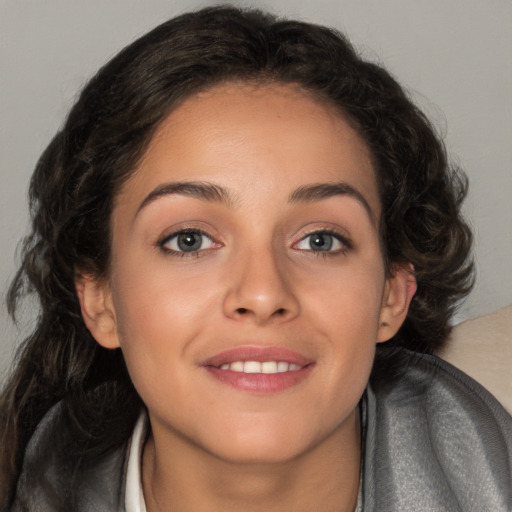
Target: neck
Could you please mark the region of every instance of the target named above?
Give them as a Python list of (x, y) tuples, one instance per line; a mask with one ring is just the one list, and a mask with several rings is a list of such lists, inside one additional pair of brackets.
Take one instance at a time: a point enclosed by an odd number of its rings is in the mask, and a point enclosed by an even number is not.
[(221, 459), (182, 439), (167, 444), (160, 436), (150, 435), (143, 454), (143, 488), (148, 512), (221, 512), (237, 511), (252, 512), (264, 510), (268, 512), (291, 510), (295, 512), (308, 512), (319, 509), (330, 512), (351, 512), (355, 509), (359, 484), (361, 453), (361, 440), (359, 416), (356, 411), (326, 439), (306, 452), (290, 460), (270, 463), (236, 463)]

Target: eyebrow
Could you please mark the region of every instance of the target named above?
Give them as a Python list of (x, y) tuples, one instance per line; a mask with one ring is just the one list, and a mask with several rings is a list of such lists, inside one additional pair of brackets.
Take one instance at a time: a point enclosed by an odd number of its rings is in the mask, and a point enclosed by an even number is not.
[(302, 186), (292, 192), (289, 198), (289, 202), (294, 203), (302, 203), (313, 202), (333, 197), (346, 195), (355, 199), (363, 206), (370, 218), (373, 224), (377, 225), (377, 218), (363, 194), (352, 186), (345, 182), (338, 182), (334, 183), (321, 183)]
[[(225, 188), (208, 182), (192, 181), (185, 181), (183, 182), (174, 182), (164, 183), (158, 186), (145, 197), (138, 209), (136, 215), (144, 208), (156, 200), (162, 197), (172, 195), (181, 195), (188, 196), (209, 202), (218, 202), (229, 206), (234, 202), (233, 195)], [(352, 186), (345, 182), (337, 182), (335, 183), (320, 183), (302, 186), (293, 191), (289, 196), (288, 202), (293, 203), (305, 203), (318, 201), (333, 197), (346, 195), (355, 199), (363, 206), (369, 216), (371, 221), (376, 225), (376, 217), (368, 202), (362, 194)]]
[(169, 182), (158, 186), (146, 196), (137, 210), (137, 214), (144, 208), (157, 199), (165, 196), (174, 195), (181, 195), (188, 196), (210, 202), (217, 202), (229, 205), (233, 201), (231, 195), (227, 189), (211, 183), (203, 182)]

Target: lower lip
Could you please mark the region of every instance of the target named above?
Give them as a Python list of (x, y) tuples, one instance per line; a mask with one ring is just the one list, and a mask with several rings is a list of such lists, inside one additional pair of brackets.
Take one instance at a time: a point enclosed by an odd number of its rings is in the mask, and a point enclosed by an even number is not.
[(308, 377), (311, 372), (314, 365), (310, 364), (298, 370), (272, 374), (235, 372), (230, 370), (222, 370), (216, 367), (210, 366), (206, 368), (211, 375), (222, 383), (229, 385), (239, 390), (257, 393), (273, 393), (285, 390), (299, 384)]

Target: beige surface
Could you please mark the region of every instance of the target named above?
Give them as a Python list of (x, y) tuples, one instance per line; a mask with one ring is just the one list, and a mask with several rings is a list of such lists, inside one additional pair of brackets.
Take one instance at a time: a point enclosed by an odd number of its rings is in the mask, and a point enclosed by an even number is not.
[(439, 355), (474, 378), (490, 391), (504, 406), (512, 414), (512, 305), (489, 315), (466, 321), (454, 328), (451, 339), (446, 348)]

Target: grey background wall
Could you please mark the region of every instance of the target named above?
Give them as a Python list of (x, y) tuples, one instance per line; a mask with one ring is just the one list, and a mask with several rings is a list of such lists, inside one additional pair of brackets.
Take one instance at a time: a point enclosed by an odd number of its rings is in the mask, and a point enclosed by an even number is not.
[[(476, 231), (477, 287), (455, 318), (455, 322), (485, 314), (512, 303), (512, 3), (508, 0), (384, 0), (254, 0), (232, 3), (268, 8), (279, 14), (334, 26), (346, 32), (358, 48), (371, 59), (382, 63), (398, 77), (444, 136), (453, 160), (464, 167), (470, 178), (471, 190), (464, 210)], [(16, 269), (15, 248), (28, 225), (26, 193), (30, 175), (39, 155), (59, 126), (85, 80), (122, 47), (157, 24), (178, 13), (214, 2), (190, 0), (0, 0), (0, 288), (3, 292), (0, 318), (0, 383), (27, 326), (16, 329), (7, 317), (4, 299), (5, 290)], [(36, 309), (27, 305), (25, 319), (29, 323)]]

